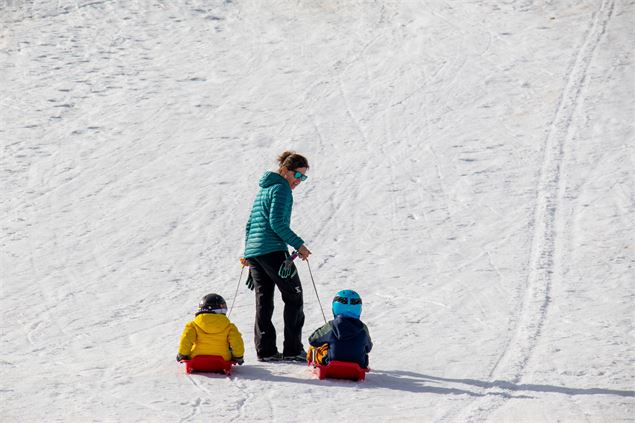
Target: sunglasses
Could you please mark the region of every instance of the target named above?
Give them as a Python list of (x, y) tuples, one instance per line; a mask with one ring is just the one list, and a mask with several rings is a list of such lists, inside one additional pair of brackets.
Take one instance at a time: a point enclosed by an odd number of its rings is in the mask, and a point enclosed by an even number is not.
[(308, 178), (308, 176), (298, 171), (296, 171), (294, 172), (294, 176), (296, 179), (300, 179), (302, 181), (306, 181)]
[[(349, 299), (345, 297), (336, 296), (333, 301), (334, 302), (338, 302), (344, 304), (349, 304)], [(362, 302), (361, 298), (350, 298), (350, 304), (353, 305), (362, 304)]]

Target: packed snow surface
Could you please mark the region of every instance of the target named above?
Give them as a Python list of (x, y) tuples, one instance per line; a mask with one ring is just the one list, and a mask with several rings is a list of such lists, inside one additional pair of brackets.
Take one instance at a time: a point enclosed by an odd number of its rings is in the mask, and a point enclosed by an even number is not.
[[(5, 0), (0, 3), (0, 216), (1, 298), (0, 419), (4, 422), (325, 422), (625, 422), (635, 420), (635, 240), (635, 65), (635, 3), (625, 0), (494, 1), (180, 0), (107, 1), (81, 0)], [(304, 339), (324, 322), (316, 291), (329, 319), (332, 295), (343, 288), (356, 289), (364, 299), (363, 317), (375, 344), (366, 382), (319, 381), (304, 364), (257, 363), (253, 345), (254, 297), (238, 280), (246, 219), (262, 172), (276, 169), (276, 154), (293, 148), (310, 159), (309, 179), (295, 190), (292, 228), (307, 242), (315, 290), (306, 263), (298, 263), (305, 299)], [(245, 363), (230, 376), (187, 375), (175, 359), (180, 334), (204, 294), (221, 293), (233, 307), (230, 317), (246, 339)], [(282, 303), (278, 297), (275, 318), (281, 347)]]

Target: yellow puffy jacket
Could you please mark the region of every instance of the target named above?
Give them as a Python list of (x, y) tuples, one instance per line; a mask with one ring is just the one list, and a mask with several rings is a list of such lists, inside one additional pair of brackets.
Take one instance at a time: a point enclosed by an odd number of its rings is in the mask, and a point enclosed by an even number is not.
[(244, 345), (242, 336), (235, 325), (223, 314), (217, 314), (205, 313), (197, 315), (193, 321), (187, 323), (181, 337), (178, 353), (184, 355), (188, 355), (192, 358), (199, 355), (217, 355), (221, 356), (226, 360), (230, 360), (234, 357), (243, 357), (244, 353)]

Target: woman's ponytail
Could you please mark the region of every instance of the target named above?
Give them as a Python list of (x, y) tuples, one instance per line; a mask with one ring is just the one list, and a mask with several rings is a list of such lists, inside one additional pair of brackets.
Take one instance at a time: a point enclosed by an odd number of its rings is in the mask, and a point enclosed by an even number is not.
[(308, 161), (305, 157), (292, 151), (285, 151), (278, 156), (278, 162), (280, 167), (285, 167), (290, 170), (295, 170), (299, 168), (309, 168)]

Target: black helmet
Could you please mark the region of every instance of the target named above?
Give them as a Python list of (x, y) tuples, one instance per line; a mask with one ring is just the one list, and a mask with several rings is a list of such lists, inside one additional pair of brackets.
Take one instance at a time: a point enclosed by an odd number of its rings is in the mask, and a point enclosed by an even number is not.
[(225, 301), (223, 297), (217, 294), (212, 293), (207, 295), (203, 297), (199, 303), (199, 309), (196, 315), (204, 313), (223, 314), (227, 314), (227, 306)]

